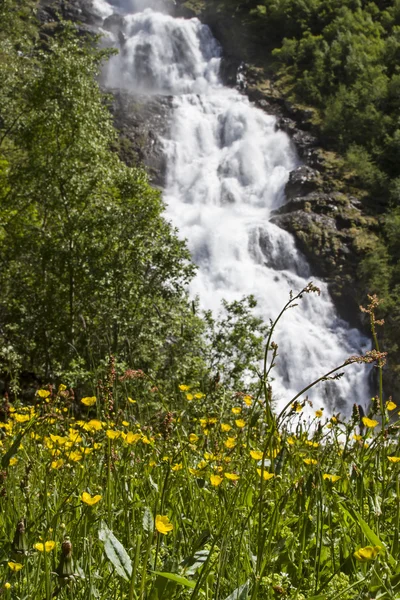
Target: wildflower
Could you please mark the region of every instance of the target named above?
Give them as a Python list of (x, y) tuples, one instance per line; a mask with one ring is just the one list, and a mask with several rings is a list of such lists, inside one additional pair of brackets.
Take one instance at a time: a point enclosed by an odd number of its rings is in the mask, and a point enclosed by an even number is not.
[(210, 478), (211, 485), (215, 487), (219, 486), (222, 483), (223, 479), (221, 476), (217, 475), (211, 475)]
[(233, 481), (237, 481), (240, 477), (240, 475), (233, 473), (229, 473), (225, 472), (225, 474), (224, 474), (227, 479)]
[(295, 402), (291, 404), (291, 408), (297, 412), (301, 412), (303, 409), (303, 407), (299, 402), (295, 401)]
[(305, 458), (307, 459), (303, 459), (304, 463), (308, 465), (313, 465), (317, 464), (317, 460), (310, 458)]
[(189, 390), (191, 388), (188, 385), (182, 384), (180, 386), (179, 384), (179, 389), (184, 392)]
[(239, 415), (241, 412), (242, 411), (241, 407), (234, 407), (231, 409), (233, 414), (235, 415)]
[(50, 391), (42, 389), (41, 389), (36, 392), (39, 397), (44, 399), (50, 396)]
[(64, 459), (61, 458), (57, 460), (51, 462), (51, 468), (53, 469), (57, 469), (61, 468), (64, 464), (65, 463)]
[(389, 461), (395, 463), (400, 462), (400, 457), (394, 456), (389, 456), (387, 457)]
[(341, 479), (341, 477), (337, 475), (334, 475), (326, 473), (322, 475), (324, 480), (328, 480), (334, 483), (340, 479)]
[(386, 406), (387, 410), (391, 411), (396, 409), (397, 407), (397, 405), (392, 401), (388, 401), (386, 404)]
[(321, 409), (316, 411), (315, 410), (315, 415), (317, 418), (321, 418), (323, 415), (323, 410)]
[(55, 443), (59, 445), (64, 445), (68, 440), (68, 438), (64, 437), (58, 435), (50, 434), (50, 439)]
[(74, 451), (73, 451), (69, 453), (69, 457), (72, 461), (77, 462), (79, 462), (81, 459), (82, 461), (83, 456), (80, 452)]
[(91, 419), (86, 425), (85, 430), (87, 426), (89, 431), (98, 431), (102, 429), (102, 422), (96, 419)]
[(189, 393), (186, 394), (186, 399), (189, 401), (193, 400), (194, 397), (193, 394)]
[(95, 396), (91, 397), (85, 397), (81, 399), (81, 403), (89, 407), (94, 405), (95, 404), (97, 400)]
[[(275, 476), (274, 475), (273, 473), (270, 473), (264, 470), (263, 473), (263, 479), (267, 481)], [(261, 469), (257, 469), (257, 472), (260, 477), (261, 477), (262, 471)]]
[(225, 444), (226, 448), (231, 449), (235, 447), (236, 445), (236, 439), (231, 437), (230, 437), (224, 442), (224, 446)]
[(293, 437), (291, 436), (287, 438), (287, 443), (290, 445), (294, 445), (296, 441), (297, 440)]
[(108, 429), (106, 432), (107, 437), (112, 440), (117, 439), (121, 436), (121, 432), (120, 431)]
[(205, 460), (210, 461), (216, 460), (217, 459), (216, 455), (213, 454), (208, 452), (205, 452), (204, 455)]
[(362, 421), (365, 426), (369, 428), (373, 428), (377, 426), (378, 425), (378, 421), (373, 419), (369, 419), (368, 417), (362, 417)]
[(14, 457), (12, 457), (11, 459), (10, 457), (9, 464), (11, 466), (15, 466), (18, 462), (18, 458)]
[(154, 438), (150, 438), (150, 439), (146, 436), (145, 435), (141, 437), (143, 438), (141, 439), (142, 443), (147, 444), (147, 445), (154, 441)]
[(100, 495), (91, 496), (88, 492), (83, 492), (81, 496), (81, 501), (90, 506), (92, 506), (98, 503), (102, 498), (102, 496)]
[(22, 423), (26, 422), (30, 420), (30, 416), (25, 414), (26, 415), (22, 414), (16, 413), (13, 416), (14, 420), (19, 423)]
[(58, 390), (60, 392), (62, 392), (66, 390), (67, 388), (68, 387), (64, 384), (60, 384)]
[(134, 404), (138, 402), (130, 397), (128, 397), (128, 402), (132, 404)]
[(366, 562), (370, 560), (374, 560), (379, 553), (381, 549), (381, 546), (368, 546), (363, 548), (359, 548), (355, 553), (354, 551), (354, 557), (358, 560), (362, 562)]
[(228, 424), (224, 423), (221, 423), (220, 427), (222, 432), (227, 432), (231, 430), (232, 428), (232, 426)]
[(193, 444), (197, 442), (199, 440), (199, 436), (195, 435), (197, 434), (191, 433), (189, 436), (189, 442)]
[(235, 420), (235, 423), (238, 428), (244, 428), (246, 426), (246, 422), (242, 419), (239, 419)]
[(243, 401), (246, 405), (247, 406), (251, 406), (252, 402), (252, 397), (250, 395), (246, 395), (243, 397)]
[(183, 464), (182, 462), (180, 463), (176, 463), (176, 464), (172, 466), (172, 471), (178, 471), (183, 469)]
[(354, 440), (358, 441), (362, 440), (362, 436), (357, 434), (354, 434), (353, 437)]
[(197, 399), (201, 399), (206, 396), (204, 395), (206, 394), (204, 394), (200, 392), (197, 393), (193, 396)]
[(12, 561), (11, 561), (7, 563), (9, 567), (13, 572), (17, 572), (21, 570), (23, 567), (24, 566), (20, 563)]
[(259, 451), (254, 450), (250, 451), (250, 456), (255, 460), (261, 460), (263, 455), (264, 454), (260, 451)]
[(55, 548), (56, 542), (54, 541), (46, 541), (45, 543), (39, 542), (35, 543), (33, 547), (40, 552), (45, 552), (47, 553), (51, 551)]
[(156, 515), (155, 526), (158, 532), (159, 532), (165, 535), (169, 532), (173, 530), (173, 525), (169, 520), (168, 516), (166, 516)]
[(125, 437), (125, 442), (129, 444), (133, 444), (137, 442), (141, 439), (142, 435), (143, 434), (139, 433), (128, 432)]
[(8, 582), (7, 581), (4, 585), (4, 588), (8, 590), (9, 589), (11, 588), (11, 584)]
[(337, 423), (337, 418), (334, 416), (331, 417), (331, 422), (333, 423)]

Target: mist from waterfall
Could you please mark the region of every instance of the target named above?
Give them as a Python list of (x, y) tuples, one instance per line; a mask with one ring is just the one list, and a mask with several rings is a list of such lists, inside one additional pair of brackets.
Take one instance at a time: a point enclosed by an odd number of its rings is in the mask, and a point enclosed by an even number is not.
[[(368, 348), (369, 341), (337, 316), (325, 283), (312, 276), (306, 260), (297, 250), (292, 236), (269, 221), (271, 211), (284, 203), (284, 188), (290, 173), (300, 162), (287, 134), (277, 130), (276, 119), (253, 106), (244, 95), (223, 85), (219, 75), (221, 49), (208, 28), (197, 19), (184, 20), (146, 7), (159, 8), (159, 2), (139, 0), (119, 3), (93, 0), (104, 18), (116, 11), (125, 16), (123, 34), (115, 37), (114, 44), (120, 47), (120, 53), (109, 61), (107, 85), (125, 89), (133, 93), (161, 94), (173, 97), (173, 115), (169, 138), (163, 140), (168, 164), (164, 197), (167, 207), (166, 216), (186, 239), (194, 261), (200, 269), (189, 290), (192, 296), (199, 295), (201, 307), (218, 312), (222, 298), (231, 301), (253, 293), (258, 303), (258, 312), (265, 322), (275, 318), (288, 299), (291, 290), (295, 293), (304, 288), (310, 279), (321, 289), (321, 297), (306, 295), (298, 307), (287, 312), (277, 328), (275, 339), (280, 348), (273, 386), (278, 405), (283, 405), (297, 392), (321, 375), (342, 362), (350, 355), (362, 353)], [(325, 383), (310, 395), (316, 402), (315, 407), (325, 406), (328, 412), (339, 409), (346, 413), (354, 402), (365, 405), (369, 400), (368, 369), (354, 365), (348, 368), (344, 377), (338, 381)]]

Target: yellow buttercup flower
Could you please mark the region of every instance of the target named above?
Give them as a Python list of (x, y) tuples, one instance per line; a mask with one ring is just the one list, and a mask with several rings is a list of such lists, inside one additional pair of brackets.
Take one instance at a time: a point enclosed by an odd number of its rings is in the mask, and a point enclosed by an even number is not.
[(89, 407), (94, 405), (96, 403), (97, 399), (94, 395), (93, 397), (85, 397), (81, 399), (81, 403)]
[(204, 395), (206, 394), (204, 394), (200, 392), (197, 393), (193, 396), (197, 399), (201, 399), (206, 396)]
[(233, 481), (237, 481), (240, 477), (240, 475), (233, 473), (228, 473), (224, 472), (226, 473), (224, 474), (227, 479)]
[(36, 392), (39, 397), (44, 399), (50, 396), (50, 391), (42, 389), (41, 389)]
[(14, 420), (19, 423), (23, 423), (29, 421), (30, 419), (30, 415), (24, 414), (15, 413), (13, 416)]
[(165, 535), (169, 532), (173, 530), (173, 525), (169, 520), (168, 516), (156, 515), (155, 526), (158, 532)]
[(310, 458), (305, 458), (307, 459), (303, 459), (304, 463), (308, 465), (313, 465), (317, 464), (317, 460)]
[(368, 417), (362, 417), (362, 421), (365, 426), (369, 428), (373, 428), (377, 426), (378, 425), (378, 421), (373, 419), (369, 419)]
[(128, 432), (125, 437), (125, 442), (129, 444), (133, 444), (137, 442), (141, 439), (142, 435), (143, 434), (139, 433)]
[(191, 433), (189, 436), (189, 442), (193, 444), (197, 442), (199, 440), (199, 436), (195, 435), (197, 434)]
[(186, 394), (186, 399), (189, 401), (193, 400), (194, 397), (193, 394), (189, 393)]
[(227, 432), (231, 430), (232, 428), (232, 426), (228, 424), (224, 423), (221, 423), (220, 427), (222, 432)]
[(400, 462), (400, 457), (394, 456), (389, 456), (387, 457), (389, 461), (395, 463)]
[(381, 549), (381, 546), (368, 546), (363, 548), (359, 548), (355, 553), (354, 551), (354, 557), (361, 562), (366, 562), (375, 559), (379, 553)]
[(362, 440), (362, 436), (357, 434), (354, 434), (353, 437), (354, 440), (358, 441)]
[(79, 462), (83, 457), (82, 453), (75, 451), (73, 451), (69, 453), (68, 458), (75, 462)]
[(321, 418), (323, 415), (323, 410), (321, 409), (316, 411), (315, 410), (315, 415), (317, 418)]
[(57, 542), (53, 541), (46, 541), (45, 543), (39, 542), (34, 544), (34, 548), (40, 552), (45, 552), (47, 553), (51, 551), (55, 548)]
[(179, 384), (179, 389), (184, 392), (189, 390), (191, 388), (188, 385), (182, 384), (180, 386)]
[(242, 410), (241, 407), (233, 407), (232, 409), (232, 413), (235, 415), (239, 415), (240, 414)]
[(12, 586), (11, 585), (9, 582), (7, 582), (4, 584), (4, 588), (8, 590), (11, 589)]
[(239, 419), (235, 420), (235, 423), (238, 428), (244, 428), (246, 426), (246, 422), (242, 419)]
[(340, 476), (326, 473), (322, 475), (324, 480), (328, 480), (332, 482), (333, 483), (341, 479), (341, 477)]
[[(263, 473), (263, 479), (267, 481), (275, 476), (273, 473), (269, 473), (269, 472), (264, 470)], [(257, 472), (260, 477), (261, 477), (262, 471), (261, 469), (257, 469)]]
[(183, 469), (183, 464), (182, 462), (180, 463), (176, 463), (176, 464), (172, 466), (172, 471), (178, 471)]
[(246, 395), (243, 397), (243, 401), (246, 405), (247, 406), (251, 406), (252, 402), (252, 397), (250, 395)]
[(223, 479), (221, 476), (217, 475), (211, 475), (210, 478), (211, 485), (215, 487), (219, 486), (222, 483)]
[(23, 567), (24, 566), (20, 563), (14, 562), (15, 561), (11, 561), (7, 563), (9, 567), (13, 572), (17, 572), (21, 570)]
[(396, 409), (397, 407), (397, 405), (392, 401), (388, 401), (386, 404), (386, 406), (387, 410), (391, 411)]
[(236, 439), (234, 438), (229, 437), (224, 443), (225, 447), (229, 449), (231, 449), (235, 447), (237, 442), (236, 443)]
[(12, 457), (11, 459), (10, 457), (9, 464), (11, 466), (15, 466), (18, 462), (18, 458), (14, 457)]
[(102, 496), (100, 495), (91, 496), (88, 492), (83, 492), (81, 496), (81, 501), (90, 506), (92, 506), (98, 503), (102, 498)]
[(67, 388), (68, 387), (64, 384), (60, 384), (58, 390), (60, 392), (62, 392), (66, 390)]
[(51, 468), (54, 469), (58, 469), (62, 467), (65, 463), (64, 459), (61, 458), (57, 460), (51, 462)]
[(106, 432), (107, 437), (112, 440), (117, 439), (121, 436), (121, 432), (119, 431), (108, 429)]
[(264, 452), (253, 450), (250, 451), (250, 456), (255, 460), (261, 460)]

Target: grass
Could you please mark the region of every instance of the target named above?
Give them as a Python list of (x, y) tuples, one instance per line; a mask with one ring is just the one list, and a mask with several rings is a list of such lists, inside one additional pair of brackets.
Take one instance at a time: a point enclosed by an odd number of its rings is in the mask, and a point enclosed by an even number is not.
[[(394, 599), (400, 597), (399, 536), (400, 501), (399, 484), (400, 454), (396, 405), (374, 399), (368, 417), (362, 417), (355, 406), (351, 419), (325, 415), (319, 406), (311, 407), (304, 390), (279, 416), (271, 411), (270, 371), (277, 349), (269, 339), (259, 393), (252, 396), (230, 390), (214, 382), (204, 386), (192, 381), (177, 382), (174, 393), (168, 393), (141, 371), (116, 372), (113, 360), (93, 396), (79, 399), (64, 385), (37, 390), (33, 406), (4, 402), (0, 452), (0, 597), (16, 599), (168, 599), (248, 600), (282, 598), (315, 600)], [(373, 321), (373, 301), (368, 310)], [(382, 357), (374, 355), (382, 369)]]

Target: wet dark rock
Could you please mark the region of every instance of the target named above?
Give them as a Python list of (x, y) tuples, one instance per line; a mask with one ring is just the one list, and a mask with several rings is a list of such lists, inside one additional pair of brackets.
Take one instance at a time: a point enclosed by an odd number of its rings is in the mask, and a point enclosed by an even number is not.
[(298, 197), (307, 195), (309, 193), (321, 188), (322, 184), (322, 178), (319, 172), (306, 165), (302, 165), (290, 173), (289, 180), (285, 187), (285, 194), (288, 200)]
[(39, 0), (38, 10), (37, 14), (40, 22), (43, 24), (54, 22), (58, 22), (60, 19), (72, 21), (78, 25), (87, 26), (91, 29), (91, 27), (102, 25), (102, 20), (98, 15), (93, 7), (91, 0)]
[(165, 152), (160, 138), (168, 136), (172, 106), (172, 98), (165, 96), (156, 96), (134, 95), (126, 91), (116, 90), (111, 90), (113, 94), (112, 112), (115, 126), (119, 132), (119, 138), (117, 150), (120, 156), (128, 165), (133, 166), (142, 163), (146, 166), (152, 182), (159, 187), (165, 183), (166, 165)]

